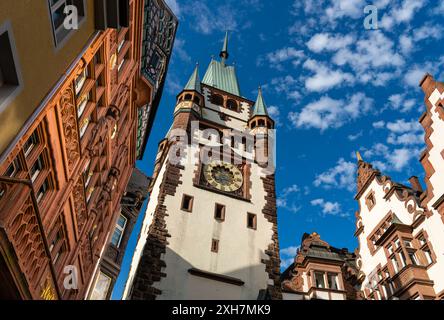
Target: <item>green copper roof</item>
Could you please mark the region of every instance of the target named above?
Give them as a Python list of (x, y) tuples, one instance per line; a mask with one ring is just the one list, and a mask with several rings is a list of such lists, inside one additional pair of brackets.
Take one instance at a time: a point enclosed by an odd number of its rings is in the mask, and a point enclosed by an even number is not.
[(184, 90), (193, 90), (198, 92), (201, 93), (201, 89), (200, 86), (201, 84), (199, 76), (198, 65), (196, 65), (196, 66), (193, 73), (190, 78), (185, 87)]
[(228, 66), (216, 60), (212, 60), (207, 70), (203, 79), (202, 83), (216, 88), (235, 95), (237, 96), (241, 96), (240, 90), (236, 74), (235, 68), (232, 66)]
[(254, 106), (253, 115), (251, 116), (268, 116), (267, 108), (262, 95), (262, 89), (259, 87), (258, 97)]

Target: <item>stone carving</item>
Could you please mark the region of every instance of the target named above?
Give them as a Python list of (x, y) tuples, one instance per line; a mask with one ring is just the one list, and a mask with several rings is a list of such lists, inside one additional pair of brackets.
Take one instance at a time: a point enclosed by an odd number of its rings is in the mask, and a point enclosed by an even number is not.
[(74, 186), (72, 195), (73, 195), (75, 213), (77, 218), (78, 233), (81, 234), (84, 226), (88, 218), (85, 198), (84, 189), (84, 185), (83, 181), (81, 177), (80, 176)]
[(106, 116), (100, 119), (97, 124), (94, 128), (92, 132), (91, 138), (87, 147), (87, 149), (91, 157), (99, 156), (103, 146), (111, 131), (115, 126), (120, 117), (120, 112), (118, 108), (114, 106), (110, 106), (106, 115)]
[(14, 219), (9, 223), (8, 228), (16, 253), (19, 258), (19, 262), (29, 284), (36, 289), (38, 288), (38, 279), (40, 274), (48, 263), (48, 260), (44, 246), (43, 239), (41, 235), (36, 215), (31, 197), (28, 197), (20, 210), (16, 214)]
[(68, 168), (70, 173), (72, 172), (76, 163), (80, 157), (80, 153), (79, 136), (77, 124), (77, 114), (74, 102), (74, 93), (72, 88), (68, 87), (62, 94), (60, 102), (61, 113), (62, 119), (62, 124), (64, 133), (66, 154), (68, 163)]
[(289, 290), (295, 292), (303, 292), (303, 290), (304, 280), (301, 274), (297, 271), (294, 274), (292, 271), (291, 276), (291, 280), (287, 280), (283, 281), (282, 285), (283, 289)]

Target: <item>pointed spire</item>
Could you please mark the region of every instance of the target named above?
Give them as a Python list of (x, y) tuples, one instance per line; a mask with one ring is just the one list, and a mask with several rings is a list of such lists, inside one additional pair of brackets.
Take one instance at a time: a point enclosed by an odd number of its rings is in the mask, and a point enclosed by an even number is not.
[(362, 162), (363, 160), (363, 159), (359, 151), (357, 151), (356, 154), (358, 162)]
[(224, 65), (225, 63), (229, 56), (228, 49), (228, 31), (226, 31), (226, 33), (223, 45), (222, 50), (220, 53), (221, 61)]
[(184, 89), (185, 90), (193, 90), (198, 92), (201, 93), (201, 82), (199, 76), (199, 72), (198, 68), (199, 66), (196, 62), (196, 66), (193, 72)]
[(257, 116), (268, 116), (267, 107), (264, 100), (262, 95), (262, 91), (261, 87), (259, 87), (257, 100), (256, 101), (253, 112), (252, 117)]

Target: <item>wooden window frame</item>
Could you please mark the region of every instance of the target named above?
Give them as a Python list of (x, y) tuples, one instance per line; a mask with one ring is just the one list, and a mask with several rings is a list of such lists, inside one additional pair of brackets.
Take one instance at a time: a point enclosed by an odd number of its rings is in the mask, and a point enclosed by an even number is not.
[(375, 191), (374, 193), (374, 191), (370, 191), (370, 193), (366, 196), (365, 201), (367, 207), (370, 212), (376, 205)]
[[(120, 248), (121, 242), (124, 236), (124, 234), (128, 224), (128, 218), (124, 215), (121, 213), (119, 216), (112, 234), (111, 239), (111, 244), (117, 248)], [(118, 230), (121, 232), (118, 243), (116, 244), (112, 242), (114, 234), (116, 233), (116, 230)], [(124, 226), (122, 228), (118, 223), (118, 219), (119, 221), (120, 217), (123, 217), (125, 220)]]
[[(183, 194), (183, 196), (181, 202), (181, 210), (187, 212), (192, 212), (194, 203), (194, 197), (186, 194)], [(186, 208), (184, 207), (185, 201), (188, 197), (189, 199), (189, 204), (188, 208)]]
[[(47, 0), (47, 2), (52, 33), (53, 33), (54, 44), (57, 49), (63, 47), (64, 45), (71, 37), (77, 30), (76, 29), (66, 30), (64, 34), (62, 32), (63, 28), (63, 23), (57, 27), (55, 26), (55, 22), (53, 18), (53, 14), (60, 8), (67, 5), (71, 4), (69, 0), (56, 0), (56, 4), (51, 4), (51, 0)], [(76, 4), (75, 2), (82, 5), (82, 8), (78, 8), (78, 28), (80, 29), (81, 25), (86, 21), (87, 9), (87, 1), (83, 0), (74, 0), (72, 4)]]
[[(247, 228), (253, 230), (257, 230), (257, 215), (252, 213), (247, 213)], [(250, 224), (250, 217), (253, 217), (253, 224), (251, 227)]]
[[(215, 220), (222, 222), (225, 221), (226, 207), (227, 206), (217, 203), (216, 202), (214, 212), (214, 216)], [(218, 208), (222, 209), (221, 210), (221, 217), (219, 217), (217, 216)]]
[(219, 251), (219, 240), (215, 239), (212, 239), (211, 246), (211, 252), (216, 253), (220, 252)]

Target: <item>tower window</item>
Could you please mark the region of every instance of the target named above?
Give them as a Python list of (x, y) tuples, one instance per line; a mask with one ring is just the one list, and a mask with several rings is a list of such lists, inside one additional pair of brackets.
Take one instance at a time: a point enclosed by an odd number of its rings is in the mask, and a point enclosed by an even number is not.
[(222, 96), (217, 94), (213, 94), (211, 97), (211, 103), (213, 103), (215, 105), (222, 106), (224, 102), (223, 98)]
[(200, 103), (200, 98), (196, 96), (195, 95), (193, 102), (194, 100), (194, 103), (199, 105)]
[(183, 211), (192, 212), (193, 202), (193, 197), (188, 195), (183, 195), (182, 204), (181, 203), (181, 208)]
[(251, 229), (256, 230), (257, 228), (257, 216), (254, 214), (248, 213), (247, 216), (247, 227)]
[(261, 120), (258, 121), (258, 126), (264, 127), (265, 125), (265, 121), (261, 119)]
[(211, 251), (211, 252), (218, 253), (219, 247), (219, 240), (213, 239), (212, 238)]
[(227, 107), (229, 110), (236, 111), (237, 113), (238, 109), (238, 105), (237, 102), (231, 99), (228, 99), (227, 102)]
[(190, 94), (186, 94), (184, 98), (185, 100), (190, 101), (192, 100), (192, 95)]
[(220, 204), (216, 204), (215, 207), (215, 214), (214, 216), (216, 220), (223, 221), (225, 220), (225, 206)]

